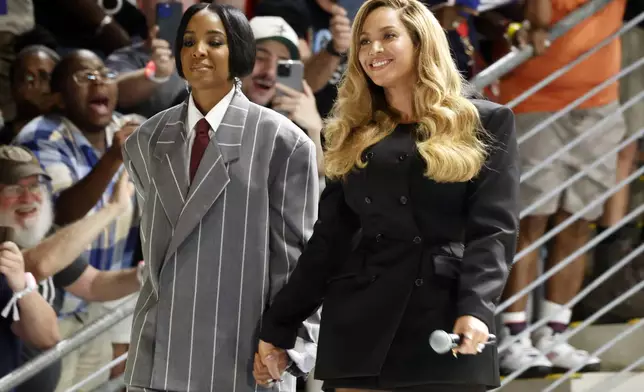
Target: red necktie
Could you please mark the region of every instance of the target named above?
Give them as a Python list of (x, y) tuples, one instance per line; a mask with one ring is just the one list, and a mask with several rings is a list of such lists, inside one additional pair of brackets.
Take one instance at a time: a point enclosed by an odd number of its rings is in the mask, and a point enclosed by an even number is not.
[(196, 132), (194, 141), (191, 152), (190, 163), (190, 182), (192, 182), (195, 176), (201, 160), (208, 145), (210, 139), (209, 134), (210, 126), (205, 118), (201, 118), (197, 123), (195, 127)]

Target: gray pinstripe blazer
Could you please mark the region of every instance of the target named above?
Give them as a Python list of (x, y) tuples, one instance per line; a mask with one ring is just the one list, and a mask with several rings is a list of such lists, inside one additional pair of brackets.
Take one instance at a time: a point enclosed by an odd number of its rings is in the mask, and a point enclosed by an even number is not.
[[(207, 148), (192, 184), (188, 181), (188, 156), (184, 121), (187, 117), (187, 102), (160, 113), (144, 123), (127, 141), (124, 148), (125, 165), (135, 184), (137, 197), (142, 208), (141, 235), (144, 256), (149, 274), (141, 291), (134, 315), (131, 342), (125, 378), (129, 385), (173, 392), (194, 391), (244, 392), (264, 389), (256, 386), (251, 372), (261, 314), (268, 303), (286, 281), (312, 231), (317, 214), (318, 182), (314, 145), (300, 129), (284, 117), (271, 110), (254, 105), (238, 89), (220, 125)], [(304, 323), (301, 353), (314, 358), (319, 320), (317, 316)], [(289, 375), (277, 389), (287, 392), (295, 391), (295, 378)]]

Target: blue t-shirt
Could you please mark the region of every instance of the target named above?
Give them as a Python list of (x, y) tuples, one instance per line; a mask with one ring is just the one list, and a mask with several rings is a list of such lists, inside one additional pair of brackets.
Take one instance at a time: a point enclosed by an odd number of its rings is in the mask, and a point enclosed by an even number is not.
[[(19, 340), (14, 334), (11, 329), (12, 319), (12, 313), (10, 312), (7, 319), (0, 316), (0, 379), (17, 368), (19, 364), (19, 356), (20, 344)], [(5, 276), (0, 274), (0, 310), (3, 309), (13, 296), (13, 293), (6, 281)]]

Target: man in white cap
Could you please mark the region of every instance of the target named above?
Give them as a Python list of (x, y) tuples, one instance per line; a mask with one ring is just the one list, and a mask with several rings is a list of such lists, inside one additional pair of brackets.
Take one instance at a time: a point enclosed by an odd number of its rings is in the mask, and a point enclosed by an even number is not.
[(243, 80), (243, 92), (252, 102), (281, 112), (306, 132), (316, 146), (318, 168), (322, 177), (324, 168), (321, 141), (322, 120), (318, 112), (314, 95), (307, 83), (303, 80), (303, 91), (297, 91), (276, 82), (278, 61), (283, 60), (300, 60), (298, 36), (291, 26), (282, 18), (277, 16), (257, 16), (249, 21), (256, 40), (256, 61), (252, 74)]

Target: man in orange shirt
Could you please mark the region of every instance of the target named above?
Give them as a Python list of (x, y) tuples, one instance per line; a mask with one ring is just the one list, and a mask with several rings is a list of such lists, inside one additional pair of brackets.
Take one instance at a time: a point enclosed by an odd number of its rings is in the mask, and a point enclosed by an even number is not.
[[(579, 137), (585, 138), (582, 142), (530, 176), (521, 185), (522, 211), (530, 207), (530, 211), (521, 221), (518, 247), (520, 252), (542, 237), (551, 223), (555, 227), (583, 209), (615, 184), (616, 156), (608, 157), (569, 187), (547, 200), (540, 199), (584, 168), (603, 157), (621, 141), (625, 133), (624, 119), (616, 111), (619, 106), (618, 83), (613, 83), (553, 122), (520, 144), (522, 171), (524, 175)], [(584, 278), (585, 255), (582, 255), (547, 281), (545, 301), (540, 304), (541, 317), (550, 317), (550, 322), (536, 331), (532, 336), (519, 339), (502, 352), (500, 358), (502, 372), (506, 374), (532, 364), (522, 376), (540, 376), (554, 371), (565, 371), (586, 363), (582, 371), (599, 370), (600, 360), (565, 343), (556, 343), (557, 336), (566, 330), (571, 319), (571, 310), (564, 306), (579, 292)], [(561, 38), (537, 50), (544, 52), (518, 68), (501, 81), (501, 103), (508, 103), (538, 82), (582, 55), (621, 27), (626, 0), (615, 0), (576, 26)], [(596, 86), (618, 73), (620, 69), (621, 51), (619, 40), (614, 40), (568, 72), (534, 94), (514, 108), (519, 139), (564, 108)], [(552, 268), (587, 242), (590, 237), (589, 223), (598, 219), (602, 213), (602, 205), (583, 212), (581, 217), (558, 234), (549, 247), (546, 269)], [(526, 16), (532, 27), (531, 33), (541, 44), (548, 28), (589, 0), (526, 0)], [(536, 279), (540, 252), (538, 248), (523, 257), (513, 269), (503, 297), (507, 300)], [(512, 339), (527, 328), (528, 320), (526, 313), (528, 297), (524, 295), (502, 313), (504, 339)], [(596, 126), (601, 127), (590, 136), (585, 134)]]

